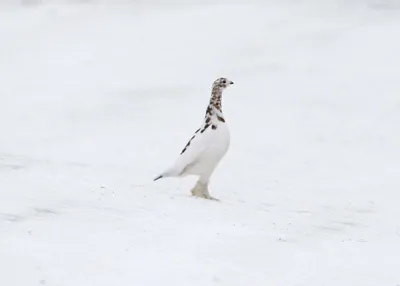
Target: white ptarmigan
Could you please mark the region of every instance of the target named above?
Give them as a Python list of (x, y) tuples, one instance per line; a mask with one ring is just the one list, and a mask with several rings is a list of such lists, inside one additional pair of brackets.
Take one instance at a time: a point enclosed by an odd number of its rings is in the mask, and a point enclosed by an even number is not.
[(191, 192), (193, 196), (209, 199), (215, 199), (210, 196), (208, 189), (209, 180), (216, 167), (229, 148), (230, 140), (230, 135), (229, 130), (224, 118), (222, 111), (221, 99), (223, 90), (234, 83), (226, 78), (219, 78), (213, 82), (210, 101), (205, 114), (204, 122), (191, 138), (184, 148), (173, 166), (169, 168), (153, 180), (168, 177), (182, 177), (188, 175), (195, 175), (200, 177)]

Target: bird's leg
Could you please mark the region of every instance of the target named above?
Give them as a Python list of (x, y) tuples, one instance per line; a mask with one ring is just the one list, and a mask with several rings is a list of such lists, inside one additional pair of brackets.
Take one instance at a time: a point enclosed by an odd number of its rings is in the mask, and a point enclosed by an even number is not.
[(191, 191), (192, 195), (198, 197), (213, 200), (218, 200), (210, 196), (208, 189), (208, 181), (205, 182), (199, 179), (194, 187)]
[(210, 197), (208, 190), (208, 184), (206, 183), (204, 183), (199, 180), (191, 191), (192, 195), (197, 197), (209, 199)]

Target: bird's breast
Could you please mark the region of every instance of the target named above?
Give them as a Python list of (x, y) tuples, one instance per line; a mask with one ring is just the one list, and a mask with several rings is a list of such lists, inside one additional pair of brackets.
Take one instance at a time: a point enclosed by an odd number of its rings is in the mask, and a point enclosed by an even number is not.
[(230, 142), (230, 133), (228, 127), (226, 123), (222, 123), (217, 125), (217, 128), (213, 129), (212, 128), (208, 131), (212, 134), (210, 134), (213, 138), (213, 140), (211, 140), (210, 149), (215, 152), (224, 154), (227, 150), (229, 148)]

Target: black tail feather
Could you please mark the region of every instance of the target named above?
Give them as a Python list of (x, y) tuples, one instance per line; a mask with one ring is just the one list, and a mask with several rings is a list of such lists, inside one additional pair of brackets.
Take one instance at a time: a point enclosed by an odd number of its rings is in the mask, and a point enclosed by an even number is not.
[(163, 178), (163, 175), (161, 175), (157, 177), (153, 180), (155, 181), (159, 179)]

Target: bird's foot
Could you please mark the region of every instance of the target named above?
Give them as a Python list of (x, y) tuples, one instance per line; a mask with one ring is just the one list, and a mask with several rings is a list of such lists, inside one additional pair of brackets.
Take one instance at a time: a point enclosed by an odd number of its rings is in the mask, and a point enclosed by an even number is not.
[(208, 190), (202, 190), (198, 188), (193, 188), (191, 191), (192, 195), (196, 197), (212, 200), (216, 201), (220, 201), (219, 200), (209, 195)]

